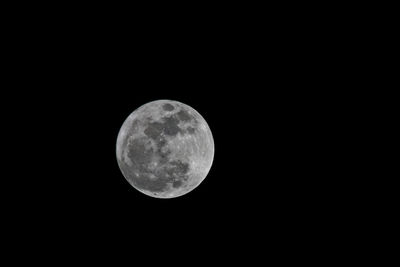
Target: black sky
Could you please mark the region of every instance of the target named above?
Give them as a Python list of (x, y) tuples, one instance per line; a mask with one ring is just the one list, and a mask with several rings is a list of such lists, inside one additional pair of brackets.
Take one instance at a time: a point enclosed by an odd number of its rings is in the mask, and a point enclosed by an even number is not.
[[(80, 236), (83, 231), (95, 240), (100, 232), (111, 238), (115, 236), (127, 236), (133, 240), (140, 236), (169, 238), (175, 234), (181, 238), (189, 236), (194, 239), (211, 238), (215, 232), (221, 240), (228, 241), (236, 236), (246, 238), (267, 234), (285, 236), (302, 233), (299, 229), (319, 227), (329, 215), (325, 212), (333, 204), (329, 198), (334, 183), (332, 179), (336, 174), (329, 153), (337, 143), (332, 136), (338, 130), (327, 122), (332, 120), (335, 95), (338, 91), (333, 73), (322, 66), (335, 55), (325, 52), (323, 45), (316, 46), (314, 33), (296, 30), (295, 23), (284, 31), (284, 23), (266, 30), (262, 27), (210, 27), (210, 31), (201, 31), (201, 27), (184, 31), (169, 31), (160, 28), (156, 31), (131, 31), (128, 35), (125, 27), (86, 27), (61, 24), (54, 28), (47, 24), (48, 30), (32, 31), (26, 26), (26, 39), (30, 44), (27, 49), (20, 44), (21, 73), (14, 85), (18, 105), (14, 106), (15, 114), (24, 114), (23, 131), (18, 131), (23, 141), (23, 155), (29, 159), (17, 164), (19, 191), (11, 200), (17, 203), (25, 217), (34, 218), (32, 224), (41, 229), (63, 228), (65, 236)], [(148, 197), (134, 189), (124, 178), (118, 167), (115, 154), (115, 148), (118, 131), (128, 115), (142, 104), (159, 99), (176, 100), (191, 106), (205, 118), (213, 134), (215, 145), (214, 161), (208, 177), (192, 192), (179, 198), (164, 200)], [(316, 38), (323, 43), (323, 35)]]

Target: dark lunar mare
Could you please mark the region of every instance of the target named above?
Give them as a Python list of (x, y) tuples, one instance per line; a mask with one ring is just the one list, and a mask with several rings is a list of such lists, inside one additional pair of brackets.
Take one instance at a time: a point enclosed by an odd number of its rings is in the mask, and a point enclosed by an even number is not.
[(162, 123), (158, 122), (151, 122), (153, 123), (149, 123), (147, 127), (144, 131), (144, 134), (150, 138), (155, 140), (156, 139), (158, 138), (163, 131), (164, 126)]
[(173, 116), (165, 117), (163, 122), (155, 121), (157, 122), (148, 122), (147, 127), (144, 131), (145, 135), (154, 140), (158, 139), (158, 138), (162, 132), (166, 135), (171, 136), (176, 136), (179, 132), (183, 133), (182, 129), (178, 127), (179, 120), (177, 119), (175, 115)]
[(179, 160), (174, 160), (169, 162), (167, 163), (169, 164), (165, 165), (165, 169), (164, 173), (169, 175), (168, 180), (170, 181), (168, 182), (173, 182), (173, 187), (175, 188), (179, 188), (183, 183), (183, 181), (187, 181), (189, 177), (188, 178), (187, 173), (189, 169), (189, 164), (183, 162)]
[(176, 116), (180, 119), (178, 120), (186, 121), (184, 122), (189, 121), (192, 119), (192, 115), (191, 117), (188, 112), (182, 109), (177, 113), (176, 112)]
[(182, 181), (178, 180), (177, 180), (173, 182), (173, 186), (174, 188), (178, 188), (182, 185)]
[(167, 103), (162, 106), (165, 111), (170, 111), (174, 110), (174, 106), (168, 103)]
[(177, 114), (176, 112), (176, 117), (181, 121), (185, 122), (186, 123), (192, 123), (193, 127), (191, 126), (187, 127), (185, 133), (186, 134), (192, 135), (195, 134), (195, 129), (199, 126), (199, 122), (197, 118), (196, 117), (189, 114), (185, 109), (181, 109)]
[(152, 148), (147, 148), (145, 144), (145, 141), (142, 137), (141, 139), (137, 139), (130, 142), (128, 146), (128, 151), (127, 155), (130, 160), (131, 160), (132, 164), (132, 169), (140, 171), (144, 171), (145, 169), (146, 164), (150, 163), (152, 159), (152, 156), (154, 152)]
[(195, 132), (195, 128), (189, 126), (187, 129), (187, 132), (190, 134), (194, 134)]
[(182, 129), (178, 127), (179, 120), (174, 116), (170, 117), (167, 117), (163, 120), (165, 120), (164, 125), (164, 134), (168, 135), (169, 136), (176, 136), (179, 132), (183, 132), (183, 130)]

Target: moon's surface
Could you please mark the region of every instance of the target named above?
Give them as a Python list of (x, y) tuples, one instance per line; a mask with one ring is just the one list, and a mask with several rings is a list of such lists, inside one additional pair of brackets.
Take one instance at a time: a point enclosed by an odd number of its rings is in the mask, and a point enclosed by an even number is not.
[(211, 167), (214, 156), (214, 140), (210, 129), (204, 118), (195, 110), (186, 104), (170, 100), (157, 100), (143, 105), (131, 113), (122, 125), (117, 138), (116, 151), (118, 164), (123, 175), (134, 188), (147, 195), (159, 198), (169, 198), (181, 196), (193, 190), (205, 179)]

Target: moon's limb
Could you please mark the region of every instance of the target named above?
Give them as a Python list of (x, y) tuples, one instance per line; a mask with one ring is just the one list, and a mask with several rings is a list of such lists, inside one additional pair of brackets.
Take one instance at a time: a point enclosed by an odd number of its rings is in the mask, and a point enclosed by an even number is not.
[[(206, 121), (199, 113), (189, 106), (176, 101), (166, 100), (159, 100), (145, 104), (130, 114), (123, 124), (118, 135), (116, 152), (118, 163), (123, 174), (133, 187), (148, 195), (161, 198), (169, 198), (183, 195), (193, 190), (205, 179), (212, 165), (214, 154), (214, 140), (210, 129)], [(138, 149), (131, 150), (139, 140), (143, 140), (146, 151), (159, 151), (151, 154), (151, 160), (146, 161), (146, 167), (142, 171), (138, 170), (141, 165), (137, 163), (144, 161), (140, 157), (132, 160), (132, 153), (139, 153)], [(175, 173), (168, 170), (172, 163), (182, 165), (185, 171), (184, 175), (185, 179), (177, 180), (177, 188), (173, 187), (171, 181), (177, 177)], [(162, 181), (170, 181), (164, 186), (159, 185)], [(156, 186), (146, 186), (146, 183), (159, 184)], [(164, 158), (164, 154), (169, 155)]]

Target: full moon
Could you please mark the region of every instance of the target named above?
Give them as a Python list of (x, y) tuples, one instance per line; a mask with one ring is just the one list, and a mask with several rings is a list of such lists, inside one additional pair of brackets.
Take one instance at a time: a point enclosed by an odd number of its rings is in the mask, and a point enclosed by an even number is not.
[(126, 180), (137, 190), (149, 196), (160, 198), (170, 198), (182, 196), (197, 187), (206, 177), (211, 167), (214, 156), (214, 140), (210, 129), (206, 121), (196, 110), (185, 104), (170, 100), (157, 100), (143, 105), (131, 113), (124, 122), (117, 137), (116, 154), (119, 167)]

